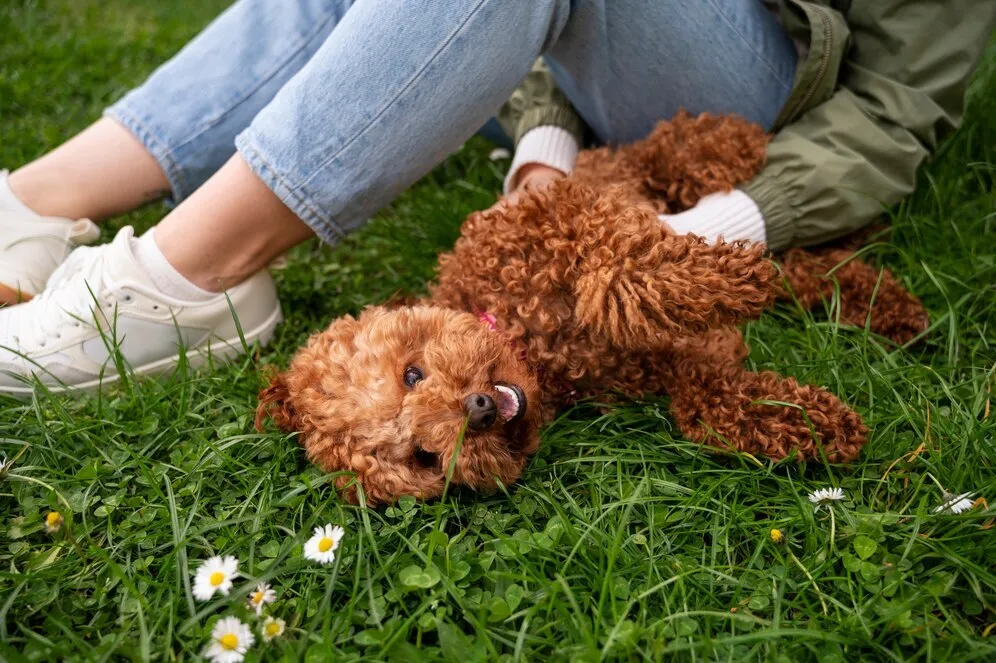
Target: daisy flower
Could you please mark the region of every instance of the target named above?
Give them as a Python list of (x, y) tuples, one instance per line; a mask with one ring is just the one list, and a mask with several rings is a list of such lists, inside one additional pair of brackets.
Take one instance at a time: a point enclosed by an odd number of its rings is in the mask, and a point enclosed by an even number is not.
[(943, 496), (944, 500), (941, 505), (934, 509), (934, 514), (939, 513), (960, 514), (972, 508), (974, 504), (971, 498), (972, 493), (953, 494), (945, 492)]
[(275, 618), (268, 616), (264, 621), (261, 627), (261, 634), (264, 641), (268, 642), (272, 640), (273, 638), (281, 636), (285, 630), (286, 624), (284, 620), (279, 618)]
[(265, 604), (274, 602), (276, 598), (275, 592), (268, 583), (260, 583), (255, 590), (249, 595), (248, 604), (250, 609), (254, 610), (257, 616), (261, 615), (263, 608)]
[(45, 516), (45, 531), (51, 534), (59, 531), (64, 523), (64, 518), (60, 512), (52, 511)]
[(774, 528), (769, 532), (770, 539), (773, 543), (778, 544), (784, 541), (784, 535), (780, 529)]
[(344, 534), (343, 528), (338, 526), (333, 527), (330, 523), (322, 527), (316, 527), (312, 538), (307, 541), (304, 547), (304, 556), (308, 559), (323, 564), (328, 564), (333, 562), (335, 558), (335, 551), (338, 547)]
[(816, 509), (825, 504), (843, 500), (845, 496), (842, 488), (827, 488), (814, 491), (808, 495), (809, 501), (814, 504)]
[(235, 617), (226, 617), (218, 621), (212, 629), (211, 642), (205, 650), (203, 655), (214, 663), (237, 663), (242, 661), (248, 649), (254, 642), (254, 636), (248, 626)]
[(193, 593), (196, 599), (203, 601), (210, 599), (216, 591), (227, 595), (233, 586), (233, 578), (238, 575), (238, 560), (232, 556), (213, 556), (201, 564), (195, 575)]

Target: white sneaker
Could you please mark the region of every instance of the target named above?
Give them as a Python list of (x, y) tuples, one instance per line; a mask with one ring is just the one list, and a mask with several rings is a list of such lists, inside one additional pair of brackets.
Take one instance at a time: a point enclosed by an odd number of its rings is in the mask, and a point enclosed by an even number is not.
[[(70, 389), (93, 389), (116, 382), (119, 378), (114, 360), (114, 347), (137, 375), (168, 373), (177, 363), (181, 345), (192, 367), (203, 364), (209, 354), (214, 360), (224, 360), (244, 353), (239, 327), (247, 344), (267, 344), (282, 317), (274, 283), (265, 269), (224, 293), (203, 302), (182, 302), (159, 293), (135, 260), (132, 251), (133, 228), (124, 227), (111, 244), (76, 249), (52, 276), (42, 292), (26, 303), (0, 309), (0, 392), (15, 395), (31, 395), (33, 375), (55, 392)], [(238, 316), (238, 326), (232, 314), (233, 308)]]
[[(74, 248), (94, 242), (99, 236), (99, 230), (93, 222), (87, 219), (74, 220), (57, 217), (41, 217), (23, 209), (12, 210), (0, 206), (0, 304), (12, 304), (29, 299), (43, 289), (48, 279)], [(0, 170), (0, 186), (4, 186), (7, 172)]]

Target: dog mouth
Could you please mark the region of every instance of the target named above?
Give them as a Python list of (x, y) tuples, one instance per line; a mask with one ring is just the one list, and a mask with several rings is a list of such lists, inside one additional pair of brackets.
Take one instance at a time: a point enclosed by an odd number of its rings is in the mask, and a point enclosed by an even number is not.
[(498, 395), (497, 404), (499, 416), (507, 425), (518, 421), (525, 415), (527, 408), (527, 399), (522, 389), (518, 385), (503, 383), (497, 383), (494, 385)]
[(416, 444), (413, 454), (413, 460), (418, 467), (425, 469), (438, 470), (441, 464), (441, 460), (439, 454), (427, 450), (420, 445), (422, 444)]

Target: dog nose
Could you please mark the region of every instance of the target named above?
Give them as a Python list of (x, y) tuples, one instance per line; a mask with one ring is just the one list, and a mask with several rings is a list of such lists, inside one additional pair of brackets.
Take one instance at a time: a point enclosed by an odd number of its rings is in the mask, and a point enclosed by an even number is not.
[(470, 429), (478, 431), (486, 429), (493, 425), (497, 417), (497, 407), (494, 400), (489, 395), (478, 393), (474, 393), (464, 399), (464, 407), (469, 416), (469, 420), (468, 425)]

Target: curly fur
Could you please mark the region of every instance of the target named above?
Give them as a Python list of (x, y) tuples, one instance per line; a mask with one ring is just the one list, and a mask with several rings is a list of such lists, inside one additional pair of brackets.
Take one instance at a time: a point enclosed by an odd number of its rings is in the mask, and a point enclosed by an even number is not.
[(732, 116), (716, 116), (706, 113), (694, 117), (682, 110), (670, 122), (660, 122), (647, 139), (622, 147), (604, 147), (585, 151), (580, 155), (571, 179), (596, 187), (604, 186), (608, 183), (619, 185), (633, 198), (651, 206), (659, 213), (673, 213), (691, 208), (703, 197), (709, 194), (732, 189), (735, 185), (746, 181), (761, 169), (765, 161), (765, 149), (770, 137), (756, 126)]
[[(764, 163), (765, 132), (739, 118), (680, 115), (637, 144), (583, 152), (575, 174), (547, 189), (524, 196), (517, 204), (470, 215), (453, 250), (439, 258), (438, 279), (423, 303), (398, 308), (370, 307), (357, 318), (346, 316), (314, 336), (260, 395), (257, 426), (268, 416), (283, 429), (297, 431), (310, 459), (328, 471), (340, 472), (335, 484), (353, 501), (362, 494), (368, 504), (389, 502), (404, 494), (425, 498), (439, 496), (452, 466), (451, 482), (486, 491), (515, 481), (539, 443), (539, 427), (568, 402), (590, 395), (632, 397), (650, 393), (669, 393), (674, 419), (688, 438), (714, 446), (779, 459), (789, 457), (846, 462), (856, 457), (868, 433), (859, 416), (828, 391), (768, 372), (753, 373), (742, 366), (748, 351), (735, 325), (759, 315), (789, 288), (808, 307), (839, 287), (846, 316), (866, 320), (871, 292), (877, 292), (870, 323), (895, 339), (923, 326), (918, 303), (891, 277), (853, 260), (826, 277), (845, 256), (836, 252), (789, 252), (781, 273), (760, 247), (737, 243), (708, 244), (698, 237), (670, 235), (656, 214), (684, 210), (705, 195), (727, 189), (752, 177)], [(469, 431), (463, 404), (469, 393), (497, 397), (500, 384), (519, 386), (528, 404), (522, 420), (495, 423), (484, 430)], [(410, 388), (403, 379), (408, 366), (420, 368), (425, 379)], [(498, 327), (498, 334), (478, 319), (483, 312)]]
[[(261, 392), (256, 424), (260, 427), (267, 414), (281, 429), (300, 431), (300, 441), (312, 461), (327, 471), (349, 471), (336, 478), (336, 484), (353, 502), (358, 499), (356, 476), (369, 504), (389, 502), (404, 494), (427, 498), (441, 494), (446, 472), (453, 462), (452, 482), (484, 489), (516, 480), (528, 457), (539, 447), (540, 408), (534, 408), (517, 424), (473, 435), (456, 454), (465, 418), (461, 404), (467, 394), (478, 391), (495, 395), (494, 382), (500, 380), (520, 385), (528, 401), (540, 402), (537, 380), (501, 336), (488, 331), (473, 315), (434, 307), (418, 306), (393, 309), (370, 307), (357, 318), (347, 316), (333, 322), (326, 331), (313, 335), (292, 361), (288, 370), (274, 377), (269, 386)], [(427, 377), (416, 389), (409, 389), (402, 380), (406, 367), (418, 365)]]
[(924, 332), (929, 327), (929, 318), (920, 300), (906, 289), (888, 269), (878, 269), (858, 259), (853, 250), (831, 246), (811, 250), (791, 249), (782, 257), (782, 267), (789, 289), (785, 296), (793, 295), (807, 310), (832, 297), (838, 290), (841, 322), (859, 327), (867, 325), (871, 331), (900, 345), (908, 343)]

